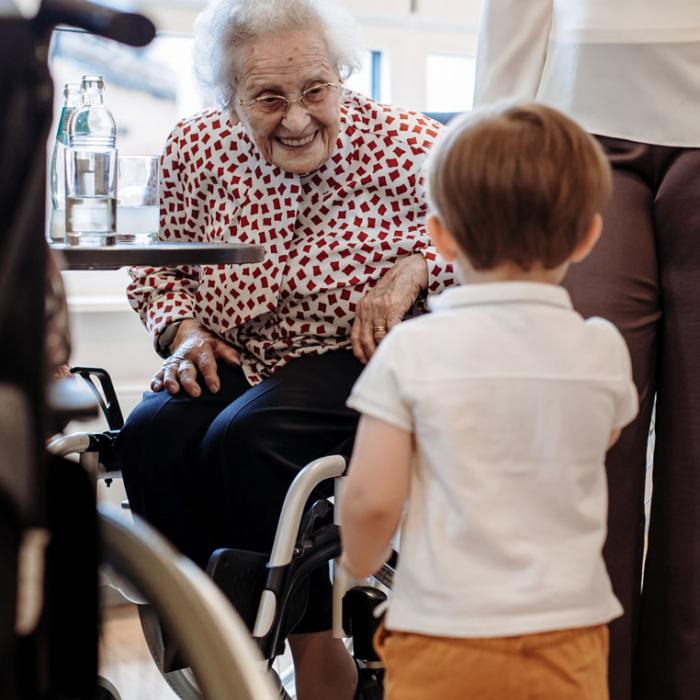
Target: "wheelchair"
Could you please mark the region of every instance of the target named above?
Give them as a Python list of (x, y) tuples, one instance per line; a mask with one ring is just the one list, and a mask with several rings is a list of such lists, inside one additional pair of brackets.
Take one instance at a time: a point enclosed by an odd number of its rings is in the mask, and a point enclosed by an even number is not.
[[(195, 564), (180, 554), (160, 535), (140, 518), (104, 505), (97, 508), (102, 568), (112, 572), (105, 580), (117, 581), (116, 587), (126, 593), (126, 598), (140, 602), (139, 612), (149, 649), (162, 669), (161, 621), (191, 669), (178, 675), (177, 681), (184, 688), (184, 680), (197, 690), (197, 696), (217, 700), (273, 700), (278, 694), (264, 671), (262, 659), (240, 617), (235, 614), (223, 593)], [(110, 468), (99, 462), (101, 457), (109, 464), (106, 456), (116, 434), (112, 427), (123, 423), (117, 403), (111, 411), (101, 398), (96, 404), (67, 389), (62, 395), (52, 397), (53, 404), (77, 420), (95, 416), (90, 407), (101, 407), (111, 429), (104, 433), (92, 434), (88, 433), (58, 434), (47, 445), (47, 451), (56, 458), (76, 454), (81, 458), (79, 471), (91, 475), (93, 484), (98, 476), (108, 482), (116, 476), (101, 470)], [(118, 690), (105, 679), (99, 679), (100, 696), (90, 696), (90, 700), (120, 700)], [(103, 372), (104, 383), (111, 388), (111, 379)]]
[[(372, 639), (379, 623), (378, 614), (390, 593), (396, 562), (396, 554), (367, 582), (347, 581), (333, 563), (341, 552), (338, 509), (332, 501), (338, 502), (347, 465), (343, 456), (334, 455), (320, 458), (302, 468), (291, 485), (283, 503), (271, 552), (263, 553), (232, 549), (218, 549), (211, 555), (206, 573), (233, 606), (255, 641), (269, 669), (285, 649), (285, 641), (304, 613), (308, 596), (308, 575), (317, 568), (331, 565), (333, 572), (333, 636), (346, 639), (358, 669), (358, 696), (366, 700), (380, 700), (383, 696), (383, 667), (373, 648)], [(76, 366), (70, 371), (82, 379), (98, 403), (109, 429), (99, 433), (76, 433), (55, 437), (48, 449), (58, 455), (79, 454), (82, 465), (107, 480), (118, 478), (119, 465), (115, 463), (113, 446), (124, 421), (111, 379), (105, 369)], [(172, 627), (174, 621), (144, 602), (153, 598), (142, 578), (130, 577), (138, 590), (125, 595), (137, 604), (142, 631), (156, 666), (170, 687), (182, 700), (197, 700), (208, 695), (194, 677), (185, 660), (193, 658), (186, 652), (181, 638)], [(306, 511), (306, 505), (315, 489), (326, 480), (334, 480), (334, 497), (319, 499)], [(280, 697), (290, 697), (285, 688), (293, 685), (292, 674), (281, 672), (278, 682)], [(118, 518), (102, 510), (101, 516), (111, 532)], [(200, 640), (204, 638), (191, 630), (187, 634)], [(141, 528), (148, 527), (134, 515)], [(128, 514), (128, 503), (122, 502), (122, 507)]]

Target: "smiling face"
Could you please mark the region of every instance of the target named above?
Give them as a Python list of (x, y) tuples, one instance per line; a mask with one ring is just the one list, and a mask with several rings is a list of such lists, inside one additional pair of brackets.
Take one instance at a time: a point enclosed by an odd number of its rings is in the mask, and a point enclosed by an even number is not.
[[(241, 48), (239, 61), (240, 75), (233, 105), (242, 123), (267, 161), (293, 173), (306, 173), (317, 168), (328, 159), (334, 149), (340, 125), (340, 89), (331, 89), (321, 104), (310, 104), (310, 110), (298, 101), (302, 91), (321, 83), (338, 82), (339, 78), (330, 58), (324, 41), (317, 31), (293, 31), (263, 38)], [(286, 109), (267, 114), (254, 104), (247, 104), (253, 99), (281, 94), (292, 102)]]

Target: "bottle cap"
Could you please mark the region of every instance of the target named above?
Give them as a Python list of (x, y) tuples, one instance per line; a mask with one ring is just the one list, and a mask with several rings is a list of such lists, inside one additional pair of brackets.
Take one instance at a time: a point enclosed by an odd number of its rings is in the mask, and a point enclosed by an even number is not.
[(100, 90), (104, 90), (105, 85), (103, 79), (101, 75), (84, 75), (82, 78), (81, 89), (85, 90), (89, 88), (96, 88)]
[(63, 93), (65, 100), (68, 101), (72, 98), (76, 98), (80, 96), (81, 88), (81, 84), (77, 83), (66, 83), (64, 86)]

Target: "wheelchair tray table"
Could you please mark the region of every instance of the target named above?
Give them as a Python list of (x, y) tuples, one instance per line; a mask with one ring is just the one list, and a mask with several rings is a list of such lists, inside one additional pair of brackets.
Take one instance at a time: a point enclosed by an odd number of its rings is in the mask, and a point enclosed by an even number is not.
[(68, 270), (112, 270), (127, 266), (169, 266), (207, 264), (211, 265), (230, 264), (244, 264), (261, 262), (264, 257), (264, 247), (257, 245), (234, 243), (169, 243), (159, 242), (146, 245), (140, 245), (125, 243), (99, 247), (77, 246), (69, 246), (65, 244), (51, 244), (50, 248), (63, 256)]

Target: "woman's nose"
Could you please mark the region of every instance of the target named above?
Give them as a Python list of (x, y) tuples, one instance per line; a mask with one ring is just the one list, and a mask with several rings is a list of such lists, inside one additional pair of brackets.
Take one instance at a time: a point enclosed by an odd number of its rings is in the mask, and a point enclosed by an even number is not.
[(300, 101), (289, 104), (285, 115), (282, 121), (283, 126), (291, 132), (294, 133), (302, 133), (309, 123), (311, 118), (308, 112)]

